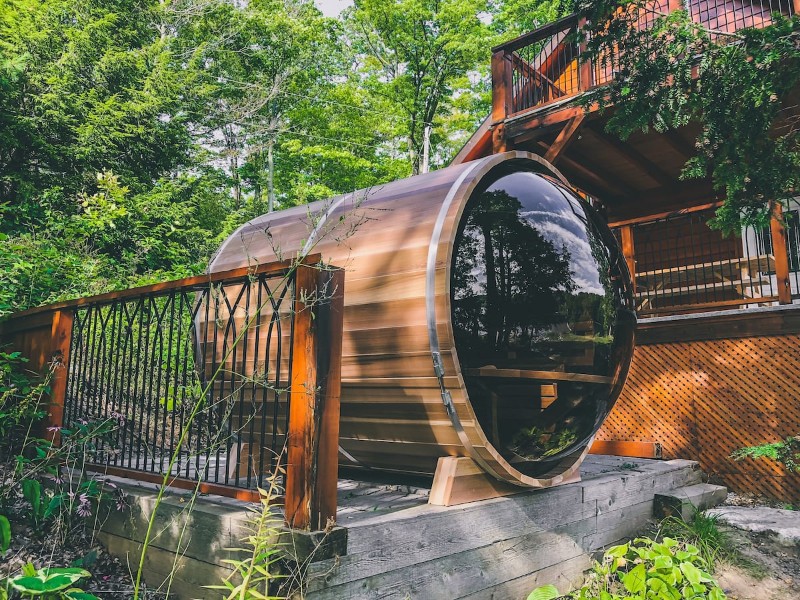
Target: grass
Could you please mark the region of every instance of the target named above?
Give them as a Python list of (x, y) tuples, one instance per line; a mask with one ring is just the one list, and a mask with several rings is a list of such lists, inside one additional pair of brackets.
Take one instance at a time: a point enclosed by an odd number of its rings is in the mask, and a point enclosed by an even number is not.
[(681, 540), (687, 541), (698, 548), (711, 569), (715, 568), (719, 561), (738, 567), (754, 578), (760, 580), (766, 578), (769, 574), (767, 568), (762, 564), (744, 555), (725, 530), (720, 528), (719, 517), (699, 511), (695, 511), (690, 521), (686, 522), (676, 517), (669, 517), (660, 522), (658, 535), (662, 537), (670, 537)]

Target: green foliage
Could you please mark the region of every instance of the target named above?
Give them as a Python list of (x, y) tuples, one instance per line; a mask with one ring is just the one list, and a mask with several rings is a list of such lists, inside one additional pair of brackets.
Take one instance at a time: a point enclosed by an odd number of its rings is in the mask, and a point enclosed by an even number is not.
[[(488, 62), (490, 46), (487, 42), (491, 31), (479, 18), (490, 9), (486, 0), (392, 0), (356, 0), (345, 21), (349, 36), (352, 40), (361, 63), (367, 89), (378, 96), (385, 98), (396, 110), (402, 124), (398, 131), (405, 141), (413, 175), (426, 170), (424, 163), (426, 128), (436, 129), (437, 119), (456, 90), (454, 86), (480, 64)], [(432, 154), (437, 140), (431, 138)], [(435, 137), (438, 132), (428, 130)]]
[(739, 231), (742, 225), (762, 225), (768, 220), (773, 204), (791, 199), (800, 184), (800, 140), (797, 127), (777, 127), (781, 110), (800, 81), (800, 17), (775, 18), (773, 25), (759, 29), (743, 29), (733, 34), (709, 30), (692, 22), (688, 12), (680, 10), (666, 15), (648, 14), (653, 26), (640, 31), (639, 20), (645, 8), (645, 0), (602, 0), (598, 2), (578, 1), (573, 4), (588, 21), (587, 32), (591, 37), (584, 59), (598, 61), (615, 74), (612, 82), (581, 98), (586, 105), (597, 101), (603, 107), (615, 106), (607, 128), (624, 138), (636, 130), (668, 131), (694, 121), (701, 126), (695, 145), (697, 152), (684, 167), (682, 178), (711, 177), (714, 187), (726, 197), (712, 224), (726, 232)]
[(561, 595), (553, 584), (547, 584), (549, 585), (542, 586), (534, 590), (527, 596), (527, 600), (554, 600), (560, 597)]
[(25, 370), (27, 360), (18, 352), (0, 352), (0, 460), (4, 460), (9, 456), (20, 452), (32, 425), (40, 420), (45, 414), (42, 404), (43, 397), (49, 390), (50, 376), (43, 378), (36, 378)]
[[(687, 542), (665, 537), (659, 542), (646, 537), (636, 539), (628, 543), (610, 548), (605, 552), (601, 562), (595, 563), (586, 583), (579, 589), (565, 596), (574, 600), (644, 600), (648, 599), (671, 600), (723, 600), (726, 596), (707, 571), (709, 567), (697, 547)], [(533, 593), (541, 593), (543, 599), (553, 600), (552, 589), (539, 588)]]
[(714, 568), (718, 559), (722, 555), (730, 554), (728, 547), (728, 540), (724, 533), (719, 529), (719, 518), (713, 515), (709, 515), (704, 512), (695, 510), (689, 522), (676, 517), (669, 517), (660, 522), (659, 535), (682, 540), (696, 546), (699, 550), (701, 556), (710, 569)]
[(783, 464), (787, 471), (794, 473), (800, 471), (800, 436), (791, 436), (782, 441), (754, 446), (741, 448), (732, 453), (730, 457), (734, 460), (740, 461), (746, 458), (758, 459), (767, 458)]
[(10, 521), (6, 516), (0, 514), (0, 555), (4, 554), (10, 547), (12, 537)]
[(251, 535), (242, 541), (248, 548), (234, 548), (230, 550), (242, 553), (245, 558), (224, 560), (234, 571), (223, 580), (222, 585), (212, 585), (204, 587), (225, 591), (227, 600), (278, 600), (279, 596), (274, 596), (274, 589), (277, 582), (285, 576), (279, 573), (278, 564), (283, 554), (282, 544), (279, 540), (282, 532), (283, 520), (279, 512), (275, 510), (274, 501), (280, 494), (280, 489), (277, 483), (278, 472), (269, 477), (269, 489), (259, 489), (260, 497), (260, 507), (254, 510), (255, 515), (251, 523)]
[(8, 582), (12, 588), (22, 593), (23, 598), (39, 598), (43, 600), (98, 600), (97, 597), (73, 586), (77, 581), (92, 576), (89, 572), (80, 568), (48, 568), (36, 569), (31, 563), (24, 566), (21, 574), (9, 578)]
[(37, 528), (43, 523), (48, 506), (45, 495), (43, 497), (41, 484), (38, 480), (24, 479), (21, 483), (22, 494), (29, 504), (29, 517), (33, 526)]

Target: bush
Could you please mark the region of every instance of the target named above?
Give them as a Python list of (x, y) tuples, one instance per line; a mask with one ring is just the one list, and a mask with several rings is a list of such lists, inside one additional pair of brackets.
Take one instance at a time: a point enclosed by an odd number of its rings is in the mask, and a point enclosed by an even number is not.
[[(601, 562), (595, 563), (584, 585), (565, 597), (574, 600), (644, 600), (648, 599), (669, 600), (724, 600), (726, 596), (707, 571), (709, 567), (698, 548), (692, 544), (666, 537), (660, 542), (644, 537), (625, 544), (612, 547), (606, 551)], [(538, 588), (528, 596), (528, 600), (553, 600), (560, 597), (556, 588), (551, 585)]]

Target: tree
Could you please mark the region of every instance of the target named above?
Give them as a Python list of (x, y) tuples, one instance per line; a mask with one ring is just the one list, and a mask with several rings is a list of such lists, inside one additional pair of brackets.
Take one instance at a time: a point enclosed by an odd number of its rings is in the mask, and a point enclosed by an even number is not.
[(772, 214), (774, 204), (788, 201), (800, 188), (800, 116), (790, 112), (788, 118), (784, 111), (800, 82), (800, 16), (785, 19), (775, 14), (773, 24), (762, 29), (742, 29), (734, 33), (715, 32), (693, 22), (686, 11), (649, 15), (652, 25), (645, 29), (639, 28), (640, 14), (647, 9), (645, 0), (604, 0), (596, 3), (580, 0), (573, 5), (588, 20), (587, 31), (591, 39), (584, 59), (603, 63), (615, 74), (610, 84), (582, 97), (586, 106), (597, 101), (603, 109), (615, 107), (607, 127), (625, 139), (632, 131), (653, 128), (661, 132), (695, 122), (702, 128), (696, 142), (697, 154), (685, 164), (682, 178), (711, 177), (714, 187), (725, 194), (725, 203), (718, 211), (712, 224), (726, 232), (739, 231), (743, 225), (763, 226)]
[(286, 114), (299, 99), (314, 94), (317, 84), (324, 79), (333, 44), (331, 22), (323, 17), (311, 0), (255, 0), (242, 4), (213, 0), (194, 0), (194, 9), (183, 12), (178, 45), (193, 75), (192, 85), (191, 116), (199, 143), (216, 151), (220, 160), (225, 161), (232, 183), (235, 208), (243, 206), (243, 178), (252, 190), (254, 210), (260, 214), (265, 188), (268, 200), (266, 210), (271, 212), (275, 206), (275, 183), (274, 154), (279, 135), (287, 130)]
[(356, 0), (354, 7), (344, 15), (349, 39), (357, 56), (365, 87), (372, 92), (387, 99), (402, 119), (403, 129), (412, 174), (428, 171), (431, 155), (433, 130), (443, 108), (455, 92), (455, 83), (463, 83), (465, 75), (489, 61), (489, 28), (481, 19), (488, 9), (487, 0)]

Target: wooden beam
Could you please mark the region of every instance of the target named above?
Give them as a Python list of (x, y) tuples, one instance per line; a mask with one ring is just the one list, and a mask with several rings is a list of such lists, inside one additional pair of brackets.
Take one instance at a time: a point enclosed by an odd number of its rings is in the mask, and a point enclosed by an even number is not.
[(632, 284), (632, 288), (636, 290), (636, 268), (635, 251), (633, 231), (633, 227), (630, 225), (626, 225), (621, 228), (621, 234), (622, 250), (625, 261), (628, 267)]
[(504, 121), (511, 111), (512, 77), (511, 64), (505, 51), (500, 51), (493, 52), (491, 59), (492, 103), (492, 108), (491, 119), (493, 124), (500, 123)]
[(570, 106), (530, 118), (524, 117), (517, 118), (510, 120), (506, 123), (506, 134), (509, 139), (513, 139), (517, 143), (527, 141), (539, 134), (539, 130), (559, 125), (585, 112), (582, 106)]
[(554, 165), (560, 157), (577, 137), (577, 134), (585, 118), (585, 113), (581, 113), (570, 120), (564, 127), (556, 138), (552, 145), (548, 149), (543, 158)]
[(323, 530), (330, 519), (336, 519), (336, 491), (338, 476), (338, 443), (343, 295), (344, 280), (342, 271), (321, 270), (303, 263), (297, 267), (293, 308), (292, 371), (290, 375), (290, 397), (287, 445), (285, 516), (288, 526), (298, 529)]
[(72, 333), (74, 312), (73, 308), (54, 311), (52, 320), (51, 339), (52, 348), (51, 355), (51, 360), (53, 371), (53, 376), (50, 386), (48, 420), (48, 430), (44, 435), (58, 445), (60, 437), (58, 431), (50, 431), (49, 427), (64, 427), (63, 421), (65, 401), (67, 386), (67, 379)]
[[(593, 194), (616, 196), (622, 195), (619, 189), (610, 184), (587, 166), (572, 159), (564, 155), (561, 160), (562, 167), (574, 172), (587, 184), (587, 191)], [(550, 146), (541, 140), (537, 146), (546, 153)]]
[(777, 291), (780, 304), (792, 304), (790, 281), (789, 278), (789, 266), (787, 242), (787, 237), (782, 214), (782, 208), (779, 203), (775, 203), (773, 209), (773, 213), (770, 220), (770, 231), (771, 235), (773, 252), (775, 261), (775, 272), (778, 290)]
[(610, 222), (608, 224), (608, 228), (616, 228), (628, 225), (633, 225), (651, 222), (669, 218), (717, 208), (724, 203), (717, 201), (715, 202), (707, 203), (671, 211), (667, 211), (628, 219)]
[(663, 139), (675, 152), (681, 156), (684, 161), (696, 154), (693, 147), (675, 130), (671, 130), (660, 134)]
[(661, 445), (654, 442), (626, 441), (611, 440), (595, 440), (588, 453), (595, 454), (627, 457), (656, 459), (661, 458)]
[(587, 126), (587, 131), (599, 141), (609, 146), (627, 162), (637, 167), (643, 171), (658, 184), (662, 186), (671, 186), (676, 183), (676, 179), (670, 176), (655, 164), (630, 147), (630, 146), (613, 136), (606, 135), (595, 127), (591, 126)]
[(491, 117), (487, 116), (478, 129), (461, 149), (451, 162), (450, 165), (456, 165), (489, 155), (492, 150), (492, 142)]
[(581, 58), (586, 52), (588, 44), (588, 35), (580, 31), (586, 26), (587, 20), (583, 18), (578, 22), (577, 29), (577, 33), (582, 37), (578, 48), (579, 72), (579, 78), (578, 87), (580, 91), (585, 91), (591, 89), (594, 85), (594, 63), (587, 60), (582, 62)]

